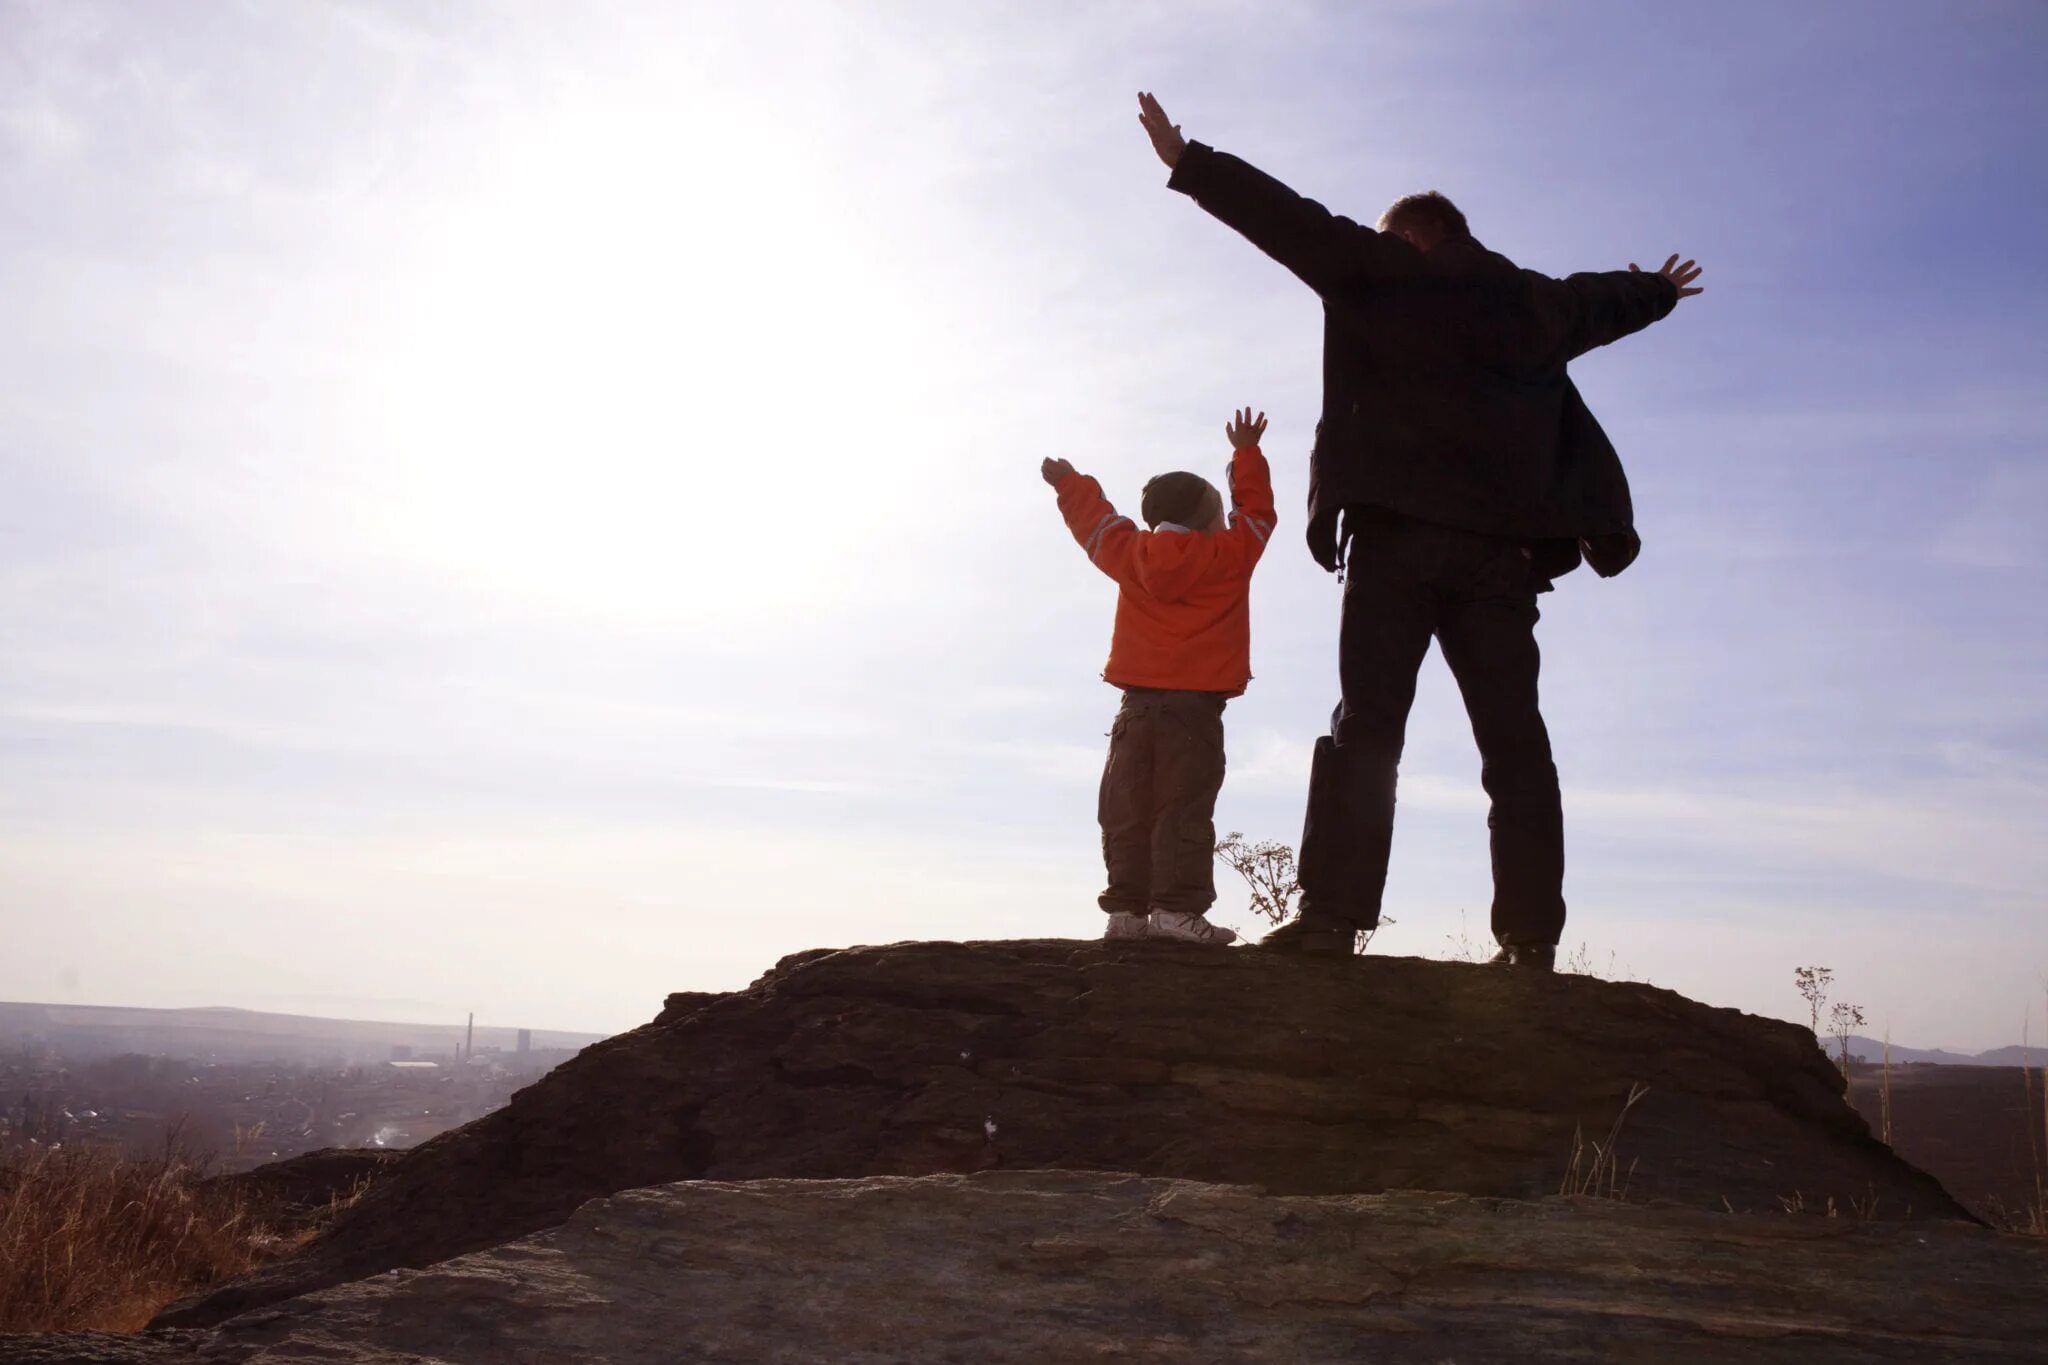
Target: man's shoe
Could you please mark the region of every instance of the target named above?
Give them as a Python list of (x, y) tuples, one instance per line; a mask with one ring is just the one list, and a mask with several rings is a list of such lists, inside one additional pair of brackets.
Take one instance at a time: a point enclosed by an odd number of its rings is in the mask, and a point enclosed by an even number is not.
[(1541, 972), (1553, 972), (1555, 968), (1555, 945), (1523, 945), (1505, 944), (1490, 961), (1495, 964), (1524, 968)]
[(1148, 936), (1147, 916), (1138, 913), (1118, 911), (1108, 913), (1104, 936), (1104, 940), (1142, 940)]
[(1238, 936), (1234, 930), (1209, 923), (1203, 914), (1154, 910), (1149, 917), (1149, 937), (1220, 946), (1234, 942)]
[(1263, 949), (1304, 956), (1348, 957), (1354, 955), (1356, 931), (1349, 926), (1318, 923), (1305, 923), (1298, 918), (1273, 929), (1261, 939), (1258, 946)]

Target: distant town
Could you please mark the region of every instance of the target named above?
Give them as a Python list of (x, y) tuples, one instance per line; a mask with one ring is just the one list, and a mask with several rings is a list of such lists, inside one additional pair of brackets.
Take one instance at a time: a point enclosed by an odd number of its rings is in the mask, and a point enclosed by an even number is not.
[(323, 1019), (222, 1009), (162, 1010), (0, 1003), (0, 1145), (94, 1144), (142, 1155), (160, 1153), (170, 1142), (231, 1172), (327, 1147), (411, 1147), (502, 1106), (521, 1088), (568, 1059), (601, 1035), (455, 1024), (407, 1024)]

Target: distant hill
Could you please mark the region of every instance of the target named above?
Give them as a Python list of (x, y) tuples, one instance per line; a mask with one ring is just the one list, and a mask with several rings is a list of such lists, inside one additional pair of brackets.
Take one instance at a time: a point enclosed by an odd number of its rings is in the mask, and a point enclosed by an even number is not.
[[(1974, 1054), (1938, 1049), (1914, 1049), (1893, 1043), (1890, 1048), (1890, 1061), (1896, 1065), (1919, 1063), (1984, 1066), (2048, 1066), (2048, 1046), (2026, 1047), (2011, 1045)], [(1882, 1041), (1858, 1035), (1850, 1035), (1849, 1048), (1852, 1057), (1860, 1061), (1877, 1062), (1885, 1059), (1885, 1045)], [(1834, 1039), (1823, 1040), (1831, 1055), (1835, 1050)]]
[[(0, 1049), (33, 1042), (49, 1044), (67, 1055), (97, 1056), (136, 1053), (241, 1062), (267, 1060), (361, 1064), (390, 1060), (393, 1048), (409, 1048), (418, 1057), (452, 1056), (463, 1046), (464, 1024), (348, 1020), (217, 1007), (161, 1009), (0, 1001)], [(1893, 1042), (1889, 1056), (1894, 1065), (2048, 1066), (2048, 1045), (2010, 1045), (1977, 1053), (1907, 1047)], [(532, 1028), (530, 1045), (535, 1051), (580, 1050), (608, 1035)], [(513, 1052), (517, 1043), (517, 1027), (479, 1024), (475, 1030), (475, 1047)], [(1882, 1040), (1851, 1034), (1850, 1054), (1861, 1062), (1881, 1062), (1886, 1052)], [(1822, 1042), (1832, 1056), (1837, 1044), (1829, 1037)]]
[[(237, 1062), (272, 1060), (312, 1063), (363, 1064), (391, 1059), (393, 1048), (409, 1048), (417, 1057), (452, 1056), (464, 1045), (464, 1023), (403, 1023), (334, 1019), (223, 1008), (158, 1009), (0, 1002), (0, 1049), (40, 1042), (72, 1057), (134, 1053)], [(602, 1039), (603, 1035), (533, 1028), (529, 1045), (536, 1051), (578, 1050)], [(517, 1047), (517, 1027), (477, 1025), (474, 1046), (511, 1052)]]

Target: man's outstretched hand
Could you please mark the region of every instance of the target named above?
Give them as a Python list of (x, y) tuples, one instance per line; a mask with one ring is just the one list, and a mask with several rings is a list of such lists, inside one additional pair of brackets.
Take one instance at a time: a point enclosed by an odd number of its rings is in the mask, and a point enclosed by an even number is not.
[(1233, 421), (1226, 425), (1226, 434), (1234, 451), (1258, 446), (1267, 426), (1267, 421), (1263, 411), (1254, 419), (1250, 408), (1235, 412)]
[(1066, 477), (1074, 472), (1074, 467), (1065, 459), (1046, 458), (1041, 465), (1041, 477), (1050, 485), (1056, 487)]
[(1140, 122), (1162, 162), (1171, 170), (1176, 166), (1187, 144), (1178, 125), (1171, 123), (1163, 108), (1152, 94), (1142, 91), (1138, 96), (1140, 111)]
[[(1702, 269), (1691, 260), (1686, 260), (1681, 266), (1678, 255), (1674, 253), (1656, 273), (1670, 279), (1678, 288), (1680, 299), (1704, 292), (1702, 287), (1689, 287), (1701, 275)], [(1642, 273), (1636, 263), (1630, 263), (1628, 270), (1635, 273)]]

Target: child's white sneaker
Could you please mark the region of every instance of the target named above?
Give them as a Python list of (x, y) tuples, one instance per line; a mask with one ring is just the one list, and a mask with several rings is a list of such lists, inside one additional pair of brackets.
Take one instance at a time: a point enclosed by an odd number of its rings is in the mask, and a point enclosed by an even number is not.
[(1235, 930), (1210, 923), (1203, 914), (1154, 910), (1149, 917), (1149, 933), (1151, 937), (1218, 946), (1228, 945), (1237, 939)]
[(1146, 915), (1130, 912), (1110, 912), (1107, 916), (1107, 922), (1103, 939), (1108, 940), (1125, 940), (1142, 939), (1148, 936), (1148, 924)]

